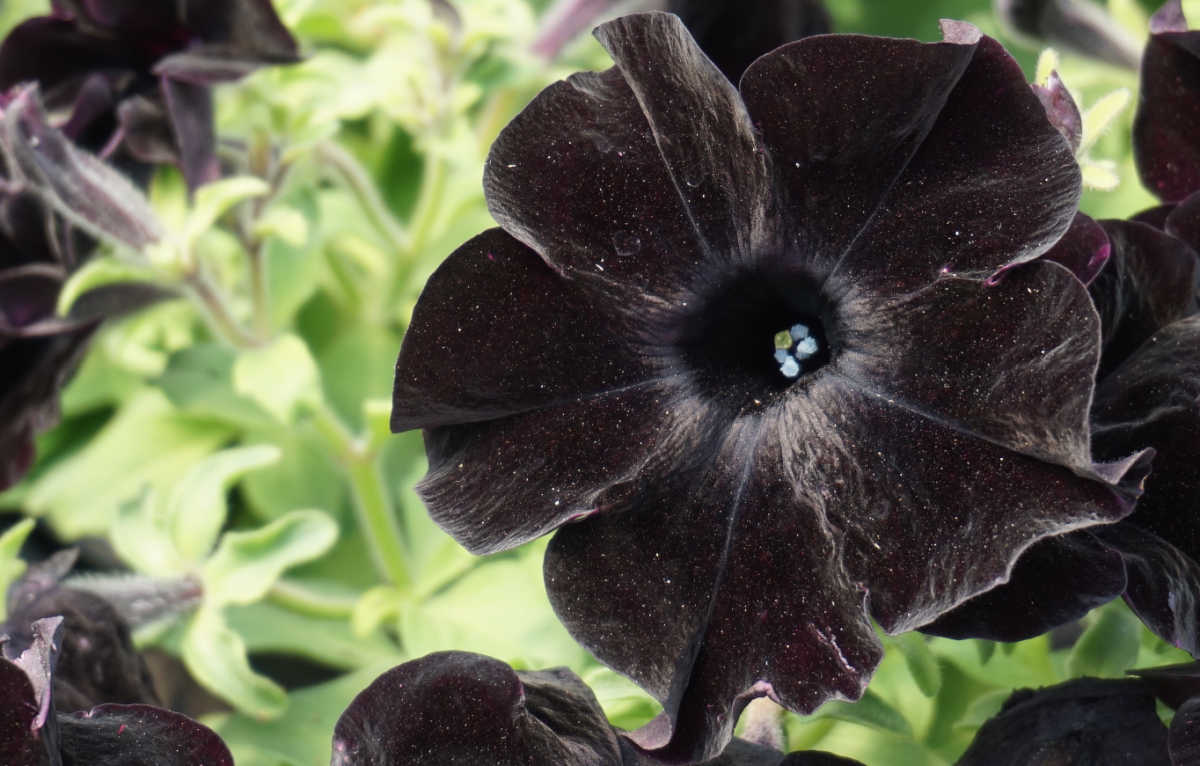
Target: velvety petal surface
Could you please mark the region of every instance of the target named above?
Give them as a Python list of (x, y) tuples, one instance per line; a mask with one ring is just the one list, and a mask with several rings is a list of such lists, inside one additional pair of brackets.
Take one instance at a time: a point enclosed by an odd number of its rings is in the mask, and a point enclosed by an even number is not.
[(767, 694), (792, 710), (809, 711), (831, 696), (858, 697), (880, 652), (866, 621), (866, 610), (891, 633), (926, 624), (956, 605), (1004, 580), (1018, 554), (1038, 538), (1120, 518), (1131, 510), (1106, 483), (1079, 478), (1070, 471), (1009, 450), (863, 389), (835, 372), (817, 373), (796, 398), (756, 416), (739, 417), (709, 470), (668, 482), (669, 488), (637, 498), (630, 510), (603, 514), (563, 528), (552, 541), (544, 566), (550, 602), (573, 635), (605, 662), (627, 674), (662, 701), (671, 725), (648, 732), (638, 742), (673, 758), (701, 758), (716, 752), (728, 737), (737, 714), (749, 698)]
[(1172, 764), (1179, 766), (1200, 763), (1200, 696), (1186, 702), (1177, 710), (1169, 728), (1168, 739), (1168, 749)]
[(182, 714), (149, 705), (130, 705), (104, 704), (86, 711), (59, 716), (61, 746), (65, 766), (73, 764), (93, 766), (233, 766), (234, 762), (228, 748), (214, 731)]
[(746, 262), (768, 235), (766, 161), (755, 145), (754, 131), (736, 90), (694, 44), (677, 17), (664, 14), (637, 14), (603, 25), (596, 33), (618, 64), (607, 72), (577, 74), (544, 90), (495, 140), (485, 168), (484, 187), (491, 213), (502, 226), (584, 290), (605, 296), (652, 335), (659, 316), (681, 311), (720, 274)]
[(415, 310), (397, 362), (391, 424), (394, 431), (490, 419), (620, 390), (657, 376), (651, 361), (638, 354), (633, 344), (612, 332), (614, 308), (590, 299), (542, 261), (538, 255), (499, 229), (492, 229), (462, 246), (439, 267), (426, 285)]
[(1125, 563), (1121, 553), (1100, 541), (1089, 532), (1083, 531), (1040, 540), (1021, 554), (1007, 582), (967, 601), (921, 629), (924, 633), (958, 639), (975, 638), (1000, 641), (1019, 641), (1040, 635), (1056, 627), (1081, 618), (1094, 608), (1122, 595), (1126, 588)]
[(38, 735), (35, 720), (38, 714), (38, 707), (33, 687), (28, 677), (20, 667), (8, 660), (0, 659), (0, 763), (40, 765), (45, 757), (45, 747)]
[(1192, 194), (1170, 209), (1163, 226), (1166, 232), (1185, 241), (1196, 251), (1200, 253), (1200, 190)]
[[(942, 103), (927, 103), (923, 126), (928, 132), (904, 148), (909, 157), (899, 168), (893, 159), (863, 167), (891, 182), (878, 190), (887, 192), (868, 210), (869, 219), (844, 247), (820, 248), (821, 257), (836, 257), (824, 291), (835, 300), (849, 289), (868, 289), (892, 296), (925, 286), (945, 273), (980, 273), (986, 276), (1004, 266), (1037, 258), (1055, 243), (1073, 220), (1080, 191), (1080, 174), (1067, 141), (1048, 120), (1043, 107), (1024, 79), (1019, 67), (995, 40), (979, 36), (973, 28), (948, 22), (946, 33), (951, 40), (978, 39), (973, 45), (952, 45), (959, 56), (969, 51), (971, 56)], [(830, 38), (815, 38), (795, 44), (798, 49)], [(756, 104), (750, 103), (751, 114), (758, 116)], [(790, 153), (781, 152), (786, 163)]]
[(1191, 312), (1195, 304), (1194, 286), (1198, 265), (1197, 254), (1182, 241), (1150, 226), (1139, 222), (1107, 220), (1101, 222), (1112, 243), (1112, 253), (1108, 263), (1088, 289), (1101, 319), (1102, 353), (1098, 378), (1103, 379), (1141, 346), (1154, 332)]
[(220, 177), (220, 168), (217, 160), (212, 95), (207, 87), (164, 77), (162, 81), (162, 89), (178, 153), (178, 163), (191, 189)]
[(1019, 690), (1006, 701), (1000, 713), (982, 726), (971, 746), (958, 762), (958, 766), (1143, 766), (1169, 763), (1167, 752), (1167, 730), (1156, 714), (1154, 697), (1140, 681), (1084, 678), (1039, 690)]
[(1090, 285), (1101, 272), (1111, 256), (1112, 246), (1104, 229), (1098, 222), (1082, 213), (1077, 213), (1066, 233), (1042, 258), (1056, 262), (1070, 270), (1085, 286)]
[(1152, 32), (1142, 58), (1139, 100), (1133, 130), (1135, 160), (1143, 183), (1153, 193), (1165, 202), (1176, 202), (1200, 189), (1200, 140), (1195, 129), (1200, 122), (1200, 32), (1187, 31), (1179, 0), (1168, 0), (1152, 21)]
[(334, 727), (333, 766), (387, 766), (400, 763), (422, 766), (557, 764), (564, 766), (615, 766), (622, 763), (619, 742), (590, 690), (572, 672), (561, 670), (518, 674), (499, 660), (462, 652), (440, 652), (403, 664), (382, 675), (353, 700)]

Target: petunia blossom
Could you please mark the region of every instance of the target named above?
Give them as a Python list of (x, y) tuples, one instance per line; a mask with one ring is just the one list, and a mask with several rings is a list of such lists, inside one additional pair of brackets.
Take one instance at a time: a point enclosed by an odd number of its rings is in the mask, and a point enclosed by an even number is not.
[(849, 36), (811, 37), (760, 57), (742, 76), (740, 93), (702, 53), (675, 16), (648, 13), (619, 19), (596, 30), (617, 65), (603, 73), (582, 73), (547, 88), (500, 134), (483, 177), (490, 210), (500, 225), (463, 245), (430, 277), (397, 360), (392, 428), (424, 428), (430, 471), (418, 489), (435, 521), (474, 553), (502, 551), (557, 529), (544, 562), (548, 595), (568, 630), (595, 654), (661, 700), (664, 716), (630, 736), (663, 761), (704, 760), (721, 752), (745, 703), (764, 694), (795, 711), (810, 712), (830, 697), (858, 698), (882, 654), (871, 619), (893, 634), (922, 625), (1005, 579), (1019, 553), (1045, 537), (1118, 520), (1131, 512), (1149, 455), (1136, 453), (1104, 466), (1092, 462), (1087, 417), (1100, 345), (1099, 320), (1082, 283), (1058, 263), (1040, 262), (993, 277), (1000, 269), (1040, 258), (1072, 223), (1081, 181), (1069, 147), (1005, 50), (969, 25), (946, 21), (941, 43)]

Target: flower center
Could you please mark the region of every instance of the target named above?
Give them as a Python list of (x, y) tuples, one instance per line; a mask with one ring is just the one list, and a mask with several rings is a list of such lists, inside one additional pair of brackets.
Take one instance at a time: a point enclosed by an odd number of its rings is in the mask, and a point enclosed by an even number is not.
[(829, 330), (831, 326), (830, 308), (813, 281), (801, 275), (753, 272), (729, 277), (701, 299), (683, 319), (678, 345), (683, 360), (706, 395), (725, 401), (735, 408), (762, 403), (807, 377), (830, 361), (834, 349)]

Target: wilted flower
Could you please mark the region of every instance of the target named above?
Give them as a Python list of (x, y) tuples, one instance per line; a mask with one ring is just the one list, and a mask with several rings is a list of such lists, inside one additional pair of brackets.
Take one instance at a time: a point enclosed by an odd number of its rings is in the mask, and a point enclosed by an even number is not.
[(54, 0), (52, 15), (30, 19), (14, 29), (0, 47), (0, 90), (30, 80), (41, 84), (50, 108), (70, 114), (62, 131), (85, 148), (109, 154), (122, 145), (141, 162), (176, 162), (192, 187), (217, 178), (211, 85), (240, 78), (263, 65), (298, 61), (297, 43), (279, 20), (269, 0), (189, 0), (149, 3), (136, 0)]
[(665, 716), (631, 736), (662, 759), (704, 759), (720, 752), (744, 703), (764, 694), (797, 711), (810, 711), (832, 696), (858, 697), (881, 654), (869, 617), (891, 633), (918, 627), (1004, 579), (1017, 555), (1040, 538), (1119, 519), (1131, 511), (1145, 456), (1103, 466), (1091, 462), (1087, 415), (1099, 351), (1099, 323), (1084, 286), (1057, 263), (1031, 263), (992, 279), (999, 269), (1042, 256), (1072, 222), (1081, 181), (1070, 149), (1004, 49), (966, 24), (946, 22), (944, 43), (831, 36), (811, 37), (758, 59), (741, 78), (741, 95), (708, 60), (673, 15), (652, 14), (622, 18), (597, 30), (618, 66), (550, 86), (498, 137), (485, 169), (485, 192), (501, 228), (486, 232), (453, 253), (426, 285), (398, 360), (392, 428), (425, 428), (430, 469), (419, 489), (434, 519), (473, 552), (510, 548), (560, 527), (544, 562), (548, 592), (559, 615), (577, 640), (663, 701)]

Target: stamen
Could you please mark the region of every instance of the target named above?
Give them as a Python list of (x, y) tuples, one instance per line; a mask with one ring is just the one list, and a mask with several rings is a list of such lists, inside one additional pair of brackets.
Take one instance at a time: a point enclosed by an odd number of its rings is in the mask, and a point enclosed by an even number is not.
[(809, 326), (803, 323), (796, 323), (787, 330), (776, 333), (774, 337), (775, 350), (774, 357), (783, 376), (789, 379), (797, 378), (804, 369), (803, 363), (817, 355), (820, 350), (820, 343), (817, 337), (813, 335)]

